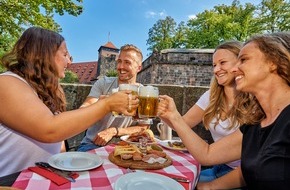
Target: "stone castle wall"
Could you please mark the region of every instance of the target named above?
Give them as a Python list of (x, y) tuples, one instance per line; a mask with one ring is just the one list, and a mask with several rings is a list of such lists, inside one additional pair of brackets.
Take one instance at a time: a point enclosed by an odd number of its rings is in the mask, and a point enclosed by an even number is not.
[(142, 63), (142, 70), (138, 73), (137, 80), (142, 83), (163, 84), (180, 85), (203, 86), (209, 86), (211, 79), (213, 75), (212, 70), (212, 59), (213, 49), (204, 49), (206, 50), (198, 49), (167, 49), (160, 52), (155, 52), (148, 58)]

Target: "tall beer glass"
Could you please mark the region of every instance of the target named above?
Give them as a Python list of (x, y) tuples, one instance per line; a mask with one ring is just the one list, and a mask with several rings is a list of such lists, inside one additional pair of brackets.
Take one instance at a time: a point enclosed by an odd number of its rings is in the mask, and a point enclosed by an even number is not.
[[(120, 84), (119, 87), (119, 91), (130, 90), (132, 95), (137, 95), (138, 97), (138, 85), (130, 84)], [(129, 113), (133, 114), (133, 116), (135, 116), (137, 108), (136, 109), (128, 110)]]
[[(115, 111), (112, 111), (112, 113), (115, 117), (120, 116), (122, 115)], [(118, 88), (113, 88), (111, 94), (113, 94), (117, 92), (118, 92)]]
[(157, 111), (158, 101), (159, 91), (157, 87), (149, 86), (141, 86), (139, 89), (139, 105), (138, 110), (139, 118), (155, 118), (157, 115)]

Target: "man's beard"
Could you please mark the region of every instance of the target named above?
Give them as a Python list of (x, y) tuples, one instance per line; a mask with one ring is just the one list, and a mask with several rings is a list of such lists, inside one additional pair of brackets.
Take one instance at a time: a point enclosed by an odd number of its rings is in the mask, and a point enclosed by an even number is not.
[(126, 82), (132, 79), (133, 77), (133, 75), (128, 75), (128, 76), (120, 78), (119, 76), (119, 80), (125, 82)]

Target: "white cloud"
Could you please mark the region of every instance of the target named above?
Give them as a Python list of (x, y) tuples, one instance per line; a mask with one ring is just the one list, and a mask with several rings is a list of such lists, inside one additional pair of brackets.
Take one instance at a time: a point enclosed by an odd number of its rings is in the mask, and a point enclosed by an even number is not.
[(145, 14), (145, 17), (148, 18), (164, 17), (168, 16), (167, 15), (167, 14), (165, 10), (164, 10), (160, 12), (151, 11), (147, 11)]
[(188, 19), (195, 19), (196, 17), (196, 15), (188, 15)]
[(158, 13), (160, 17), (166, 17), (167, 15), (166, 11), (164, 10)]
[(145, 13), (145, 17), (148, 18), (154, 18), (156, 15), (156, 13), (152, 11), (148, 11)]

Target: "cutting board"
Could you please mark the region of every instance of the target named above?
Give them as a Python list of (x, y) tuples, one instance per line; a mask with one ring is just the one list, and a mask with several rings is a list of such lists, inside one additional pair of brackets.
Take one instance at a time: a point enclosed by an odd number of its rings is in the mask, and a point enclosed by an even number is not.
[(155, 170), (164, 168), (172, 164), (172, 160), (167, 154), (165, 158), (167, 159), (163, 164), (157, 163), (150, 164), (146, 162), (140, 161), (135, 161), (132, 159), (126, 160), (122, 160), (120, 156), (114, 156), (114, 152), (111, 152), (109, 155), (109, 160), (113, 163), (121, 167), (134, 169), (151, 170)]

